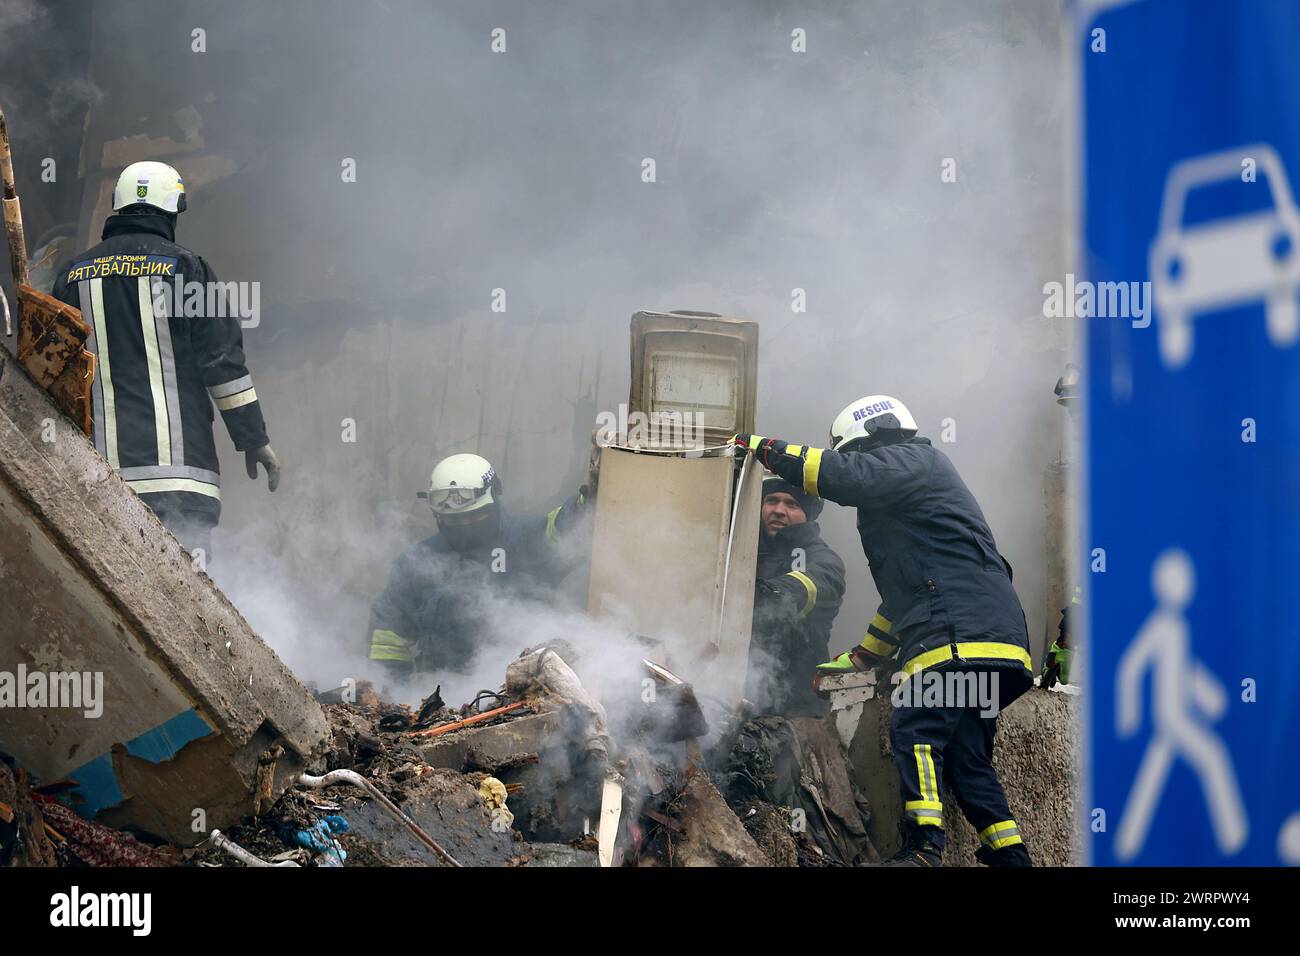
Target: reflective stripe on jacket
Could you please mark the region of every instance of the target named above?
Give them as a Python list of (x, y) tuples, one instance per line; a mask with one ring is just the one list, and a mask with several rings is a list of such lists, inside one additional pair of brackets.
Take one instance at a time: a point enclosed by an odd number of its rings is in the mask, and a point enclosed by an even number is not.
[[(914, 438), (864, 451), (839, 452), (776, 442), (769, 457), (773, 471), (830, 501), (857, 508), (859, 534), (890, 628), (886, 633), (900, 645), (899, 662), (905, 674), (956, 659), (1029, 667), (1028, 636), (1024, 614), (1011, 582), (1011, 567), (999, 553), (980, 507), (948, 458), (925, 438)], [(869, 632), (882, 646), (890, 642)]]
[(817, 522), (806, 522), (781, 529), (771, 539), (760, 531), (756, 591), (746, 696), (764, 713), (792, 716), (824, 714), (828, 706), (811, 688), (817, 665), (826, 660), (831, 629), (845, 593), (845, 568), (841, 558), (822, 540)]
[[(574, 556), (559, 547), (561, 537), (576, 525), (581, 509), (575, 497), (545, 517), (516, 517), (502, 511), (499, 536), (471, 555), (453, 550), (443, 537), (437, 534), (414, 545), (393, 562), (384, 589), (371, 605), (369, 659), (426, 670), (467, 670), (482, 640), (504, 626), (520, 627), (509, 613), (514, 608), (496, 603), (497, 599), (533, 599), (552, 602), (555, 588), (574, 565)], [(518, 630), (520, 647), (527, 643), (526, 631)]]
[(97, 372), (92, 391), (96, 449), (139, 495), (165, 495), (174, 506), (209, 515), (214, 521), (221, 511), (219, 467), (213, 433), (214, 405), (220, 411), (235, 447), (242, 452), (268, 443), (261, 407), (245, 360), (237, 301), (218, 300), (227, 293), (204, 260), (173, 241), (172, 223), (163, 214), (113, 215), (104, 223), (104, 241), (76, 257), (60, 271), (52, 291), (55, 298), (79, 308), (92, 333), (86, 347), (97, 356)]

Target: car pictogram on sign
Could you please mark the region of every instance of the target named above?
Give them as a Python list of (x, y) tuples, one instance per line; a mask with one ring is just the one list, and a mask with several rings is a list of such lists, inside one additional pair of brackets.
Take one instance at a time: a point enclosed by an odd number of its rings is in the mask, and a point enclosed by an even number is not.
[[(1265, 305), (1267, 338), (1277, 347), (1292, 346), (1300, 335), (1300, 216), (1295, 204), (1283, 164), (1274, 149), (1265, 144), (1255, 144), (1181, 161), (1172, 168), (1164, 186), (1159, 232), (1149, 252), (1149, 274), (1154, 294), (1159, 352), (1166, 369), (1179, 369), (1191, 358), (1194, 345), (1192, 319), (1196, 314), (1262, 301)], [(1240, 179), (1246, 159), (1254, 160), (1257, 186), (1268, 191), (1268, 207), (1261, 211), (1222, 217), (1191, 225), (1184, 221), (1188, 197), (1195, 190)]]

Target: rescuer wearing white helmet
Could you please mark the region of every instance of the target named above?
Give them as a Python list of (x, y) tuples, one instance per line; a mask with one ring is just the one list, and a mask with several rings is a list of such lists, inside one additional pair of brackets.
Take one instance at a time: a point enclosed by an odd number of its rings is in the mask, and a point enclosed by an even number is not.
[(864, 451), (884, 443), (914, 437), (918, 431), (916, 423), (908, 409), (899, 400), (883, 395), (867, 396), (848, 406), (837, 415), (830, 428), (830, 448), (842, 451), (853, 450)]
[(147, 205), (166, 213), (177, 214), (186, 211), (186, 197), (183, 180), (176, 169), (164, 163), (153, 161), (144, 161), (128, 165), (119, 176), (114, 188), (112, 209), (119, 211), (138, 204)]
[(435, 517), (439, 530), (455, 550), (472, 550), (477, 542), (489, 540), (499, 531), (501, 512), (498, 506), (501, 493), (501, 482), (494, 468), (486, 459), (474, 454), (457, 454), (440, 461), (430, 476), (430, 488), (424, 494)]
[(393, 563), (384, 589), (371, 607), (369, 657), (399, 671), (462, 671), (470, 665), (485, 627), (484, 602), (496, 594), (547, 598), (579, 558), (563, 541), (579, 520), (589, 499), (588, 486), (544, 517), (514, 517), (503, 509), (503, 481), (492, 464), (478, 454), (458, 454), (442, 459), (432, 471), (428, 490), (418, 494), (427, 501), (439, 533), (416, 544)]
[[(891, 864), (933, 866), (940, 864), (945, 841), (940, 781), (946, 782), (982, 842), (976, 858), (993, 866), (1030, 866), (1030, 859), (992, 764), (996, 714), (1032, 685), (1026, 621), (1011, 582), (1011, 567), (999, 553), (982, 511), (947, 456), (921, 436), (911, 412), (897, 398), (874, 393), (849, 404), (834, 418), (827, 450), (754, 435), (737, 435), (732, 441), (772, 471), (810, 494), (856, 509), (860, 536), (882, 604), (860, 645), (818, 668), (819, 675), (895, 665), (902, 682), (895, 692), (891, 736), (904, 799), (903, 846)], [(958, 682), (943, 678), (956, 672), (995, 689), (993, 704), (947, 693)]]
[[(213, 406), (220, 411), (235, 448), (244, 453), (249, 477), (256, 479), (258, 463), (267, 470), (269, 490), (277, 489), (280, 465), (270, 445), (261, 408), (245, 358), (239, 316), (208, 313), (216, 278), (204, 259), (175, 242), (176, 217), (187, 209), (186, 185), (176, 169), (158, 161), (133, 162), (122, 171), (113, 190), (113, 215), (106, 219), (101, 242), (60, 268), (51, 294), (80, 310), (93, 332), (86, 346), (98, 357), (92, 395), (96, 449), (188, 549), (210, 555), (210, 538), (221, 512), (220, 473), (212, 426)], [(203, 296), (176, 295), (174, 291), (196, 285), (205, 291)]]

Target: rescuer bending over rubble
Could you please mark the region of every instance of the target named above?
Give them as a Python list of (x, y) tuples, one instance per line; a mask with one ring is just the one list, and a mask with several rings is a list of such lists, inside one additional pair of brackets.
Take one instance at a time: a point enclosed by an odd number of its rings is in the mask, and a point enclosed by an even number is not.
[(755, 598), (746, 697), (757, 706), (757, 713), (787, 716), (825, 716), (829, 710), (828, 703), (814, 691), (810, 676), (826, 657), (831, 629), (841, 605), (845, 587), (845, 567), (839, 556), (822, 540), (817, 520), (824, 501), (774, 474), (764, 478)]
[(484, 628), (482, 603), (487, 595), (503, 594), (547, 600), (574, 563), (561, 552), (560, 541), (578, 522), (590, 498), (590, 485), (544, 517), (517, 517), (504, 511), (502, 480), (488, 460), (473, 454), (455, 454), (441, 461), (432, 471), (429, 490), (419, 495), (427, 499), (440, 532), (414, 545), (393, 563), (385, 588), (371, 607), (369, 657), (398, 672), (465, 671), (475, 654)]
[(944, 780), (980, 839), (979, 861), (994, 866), (1030, 866), (1030, 859), (992, 763), (997, 714), (1032, 686), (1026, 621), (1011, 581), (1011, 567), (998, 551), (982, 511), (947, 456), (919, 436), (913, 416), (899, 400), (874, 394), (847, 406), (831, 424), (829, 451), (756, 435), (736, 435), (732, 441), (777, 474), (811, 494), (857, 509), (859, 534), (883, 605), (860, 645), (819, 668), (823, 673), (878, 668), (894, 659), (904, 682), (928, 671), (970, 673), (996, 688), (996, 707), (990, 714), (974, 701), (950, 699), (894, 708), (890, 735), (904, 799), (903, 847), (890, 864), (939, 866), (945, 841), (939, 780)]

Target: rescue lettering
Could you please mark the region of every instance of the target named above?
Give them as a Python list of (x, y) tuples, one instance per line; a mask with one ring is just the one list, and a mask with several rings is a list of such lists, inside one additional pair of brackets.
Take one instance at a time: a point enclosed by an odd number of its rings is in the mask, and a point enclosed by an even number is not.
[(853, 417), (856, 422), (882, 413), (894, 407), (893, 402), (889, 401), (882, 401), (864, 407), (853, 412)]
[(67, 273), (67, 283), (73, 283), (86, 280), (119, 276), (128, 277), (155, 276), (172, 277), (175, 273), (177, 259), (143, 255), (133, 255), (117, 254), (75, 264)]

